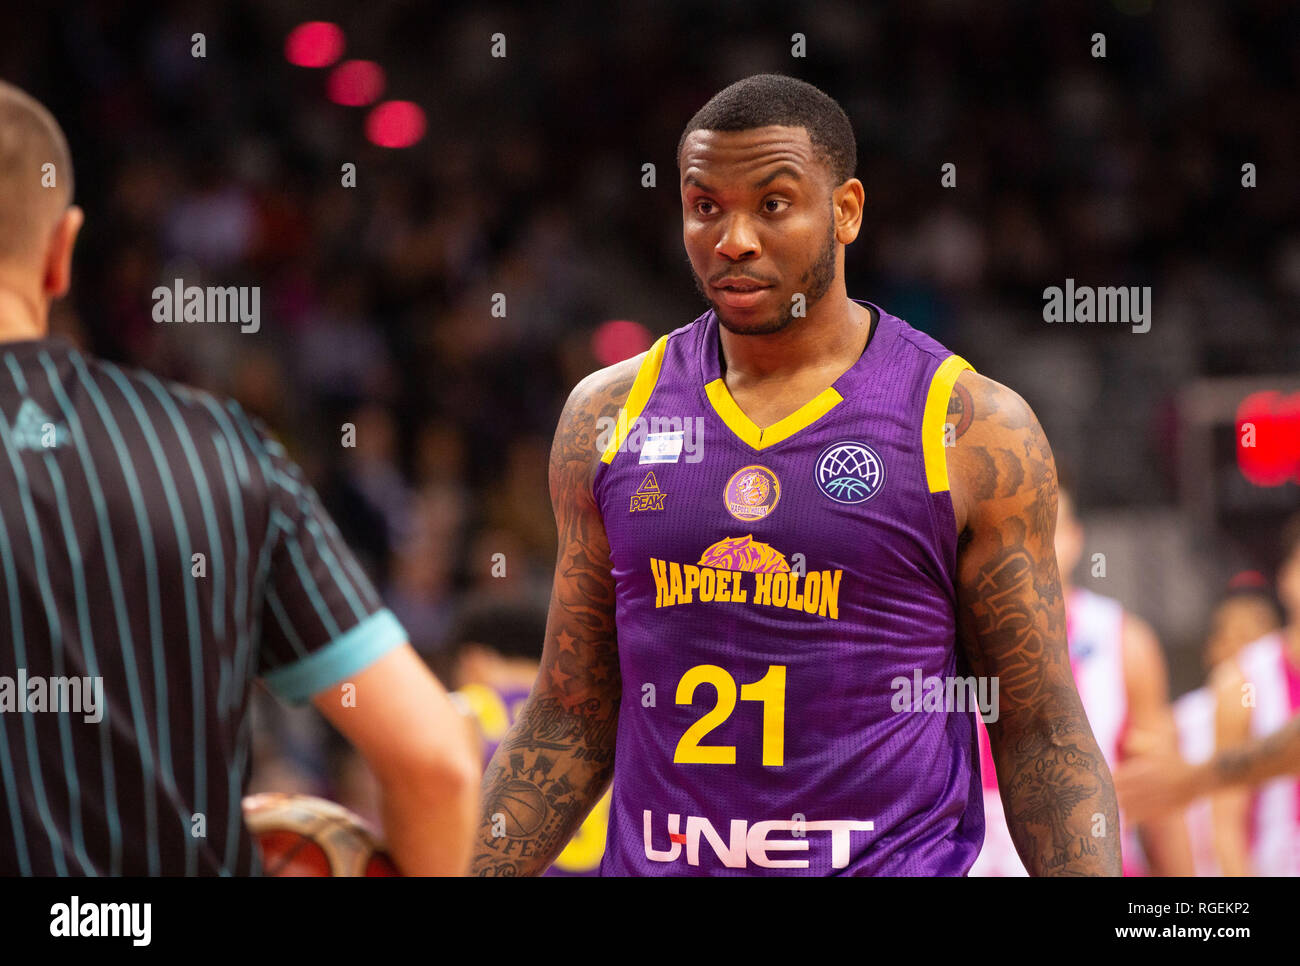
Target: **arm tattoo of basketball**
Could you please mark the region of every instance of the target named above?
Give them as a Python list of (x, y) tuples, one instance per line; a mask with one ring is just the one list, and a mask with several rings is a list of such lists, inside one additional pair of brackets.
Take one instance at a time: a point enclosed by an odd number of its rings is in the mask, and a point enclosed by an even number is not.
[(1118, 875), (1120, 870), (1118, 811), (1109, 771), (1093, 736), (1077, 692), (1069, 664), (1064, 607), (1054, 547), (1057, 495), (1054, 463), (1048, 442), (1032, 411), (1015, 394), (989, 380), (973, 380), (969, 395), (974, 411), (968, 431), (953, 452), (949, 467), (975, 506), (958, 543), (958, 637), (975, 673), (999, 678), (999, 717), (988, 728), (1010, 831), (1028, 871), (1035, 875)]
[(482, 784), (483, 818), (471, 872), (484, 876), (538, 875), (550, 865), (603, 793), (611, 778), (621, 689), (615, 623), (615, 593), (608, 542), (590, 487), (600, 455), (602, 417), (614, 417), (629, 391), (639, 360), (631, 360), (588, 378), (575, 389), (561, 417), (550, 459), (550, 485), (560, 543), (541, 668), (530, 697), (491, 761)]

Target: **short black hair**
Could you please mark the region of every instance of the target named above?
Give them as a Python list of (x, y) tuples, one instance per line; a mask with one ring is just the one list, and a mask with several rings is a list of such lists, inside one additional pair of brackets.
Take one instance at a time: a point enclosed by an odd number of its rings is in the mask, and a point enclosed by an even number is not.
[(836, 187), (855, 175), (857, 163), (856, 143), (851, 124), (843, 109), (835, 100), (815, 86), (799, 79), (780, 74), (757, 74), (732, 84), (716, 94), (690, 119), (680, 137), (677, 149), (679, 167), (685, 138), (694, 130), (739, 131), (774, 125), (806, 128), (817, 159), (827, 167)]

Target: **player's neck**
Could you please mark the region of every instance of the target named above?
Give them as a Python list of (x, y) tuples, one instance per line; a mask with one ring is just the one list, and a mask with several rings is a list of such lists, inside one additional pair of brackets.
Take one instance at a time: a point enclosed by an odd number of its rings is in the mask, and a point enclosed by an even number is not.
[(45, 338), (48, 333), (47, 317), (32, 300), (9, 288), (0, 287), (0, 343), (31, 340)]
[(794, 321), (779, 332), (762, 335), (740, 335), (718, 326), (724, 368), (729, 384), (736, 378), (756, 381), (777, 380), (810, 370), (833, 369), (842, 374), (856, 362), (867, 342), (872, 322), (872, 312), (848, 299), (841, 281), (802, 318)]

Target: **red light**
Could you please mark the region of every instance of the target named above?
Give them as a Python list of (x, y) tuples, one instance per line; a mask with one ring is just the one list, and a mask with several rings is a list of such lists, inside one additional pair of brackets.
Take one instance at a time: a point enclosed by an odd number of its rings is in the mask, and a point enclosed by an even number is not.
[(408, 147), (419, 141), (425, 133), (426, 124), (424, 112), (418, 105), (408, 101), (387, 101), (375, 107), (368, 116), (366, 122), (366, 135), (371, 142), (381, 147), (396, 148)]
[(287, 60), (296, 66), (314, 68), (325, 67), (335, 62), (342, 54), (345, 44), (345, 35), (337, 25), (329, 22), (307, 22), (299, 25), (290, 32), (285, 42), (285, 55)]
[[(1276, 390), (1250, 394), (1238, 407), (1236, 423), (1238, 466), (1245, 477), (1256, 486), (1279, 486), (1290, 480), (1300, 481), (1300, 392), (1286, 397)], [(1249, 439), (1253, 445), (1243, 445)]]
[(327, 82), (327, 95), (331, 101), (344, 106), (364, 106), (374, 102), (382, 93), (385, 85), (385, 76), (381, 67), (372, 61), (358, 60), (350, 60), (341, 64), (332, 71)]
[(599, 326), (592, 337), (592, 353), (602, 366), (608, 366), (632, 357), (649, 349), (654, 339), (648, 329), (638, 322), (626, 320), (610, 320)]
[(1228, 590), (1256, 589), (1267, 590), (1269, 586), (1268, 581), (1261, 572), (1252, 570), (1239, 572), (1230, 579), (1227, 585)]

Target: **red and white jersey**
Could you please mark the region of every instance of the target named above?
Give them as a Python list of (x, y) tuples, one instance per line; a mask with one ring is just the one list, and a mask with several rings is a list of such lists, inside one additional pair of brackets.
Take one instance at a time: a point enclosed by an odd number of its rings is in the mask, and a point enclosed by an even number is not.
[[(1172, 704), (1181, 757), (1190, 764), (1200, 764), (1212, 757), (1215, 750), (1215, 721), (1216, 703), (1213, 691), (1207, 687), (1201, 687), (1185, 694)], [(1193, 856), (1194, 874), (1199, 877), (1222, 875), (1214, 849), (1211, 798), (1201, 797), (1192, 802), (1184, 812)]]
[(1083, 589), (1070, 589), (1066, 601), (1067, 631), (1071, 667), (1080, 697), (1095, 738), (1108, 766), (1113, 770), (1119, 762), (1121, 745), (1127, 723), (1128, 705), (1123, 663), (1123, 607), (1118, 601)]
[[(1300, 781), (1291, 776), (1284, 776), (1263, 784), (1256, 790), (1251, 817), (1252, 825), (1251, 844), (1253, 865), (1257, 876), (1300, 876)], [(1281, 632), (1274, 632), (1243, 648), (1237, 659), (1246, 682), (1253, 686), (1255, 705), (1251, 710), (1251, 737), (1258, 738), (1272, 734), (1300, 711), (1300, 669), (1287, 657), (1285, 640)]]
[[(1111, 770), (1118, 762), (1127, 719), (1127, 691), (1124, 677), (1122, 638), (1124, 611), (1119, 601), (1079, 588), (1071, 588), (1066, 597), (1067, 636), (1072, 671), (1083, 706), (1102, 754)], [(985, 810), (985, 844), (968, 875), (974, 876), (1027, 876), (1012, 841), (1005, 817), (986, 728), (981, 721), (978, 727)], [(1136, 840), (1126, 834), (1124, 841), (1125, 875), (1141, 874)]]

